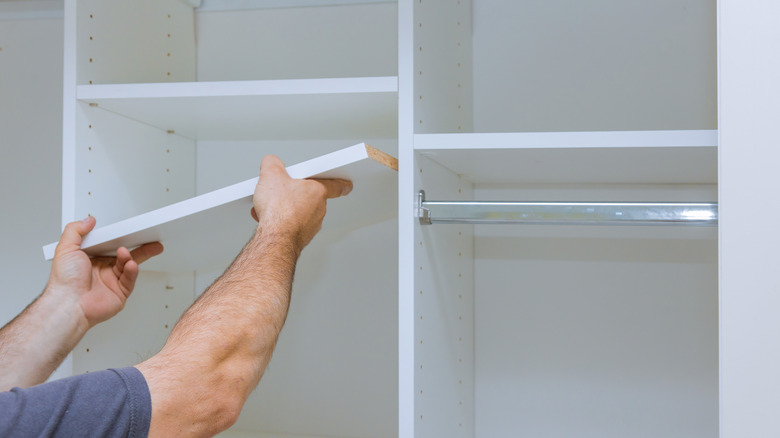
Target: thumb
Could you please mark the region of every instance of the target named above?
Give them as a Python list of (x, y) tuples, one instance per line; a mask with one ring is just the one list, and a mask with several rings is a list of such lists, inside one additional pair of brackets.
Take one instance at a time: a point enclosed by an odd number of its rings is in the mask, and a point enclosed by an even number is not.
[(59, 242), (55, 250), (55, 257), (58, 255), (80, 250), (83, 239), (95, 226), (96, 222), (95, 217), (89, 216), (81, 221), (72, 222), (66, 225)]

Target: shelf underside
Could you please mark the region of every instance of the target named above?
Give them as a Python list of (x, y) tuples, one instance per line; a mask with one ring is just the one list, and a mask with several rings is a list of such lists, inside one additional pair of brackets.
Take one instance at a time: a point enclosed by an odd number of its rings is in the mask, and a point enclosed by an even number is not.
[(162, 84), (95, 85), (78, 87), (78, 100), (144, 123), (195, 140), (247, 140), (369, 138), (395, 138), (397, 134), (397, 77), (376, 77), (372, 78), (350, 78), (262, 81), (206, 82)]
[(454, 172), (480, 184), (717, 184), (717, 131), (617, 131), (611, 132), (455, 134), (415, 135), (415, 150)]

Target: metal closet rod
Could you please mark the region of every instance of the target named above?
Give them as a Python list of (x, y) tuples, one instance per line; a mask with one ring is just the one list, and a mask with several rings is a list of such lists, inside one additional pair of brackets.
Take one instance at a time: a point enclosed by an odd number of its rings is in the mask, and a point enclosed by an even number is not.
[(716, 226), (718, 222), (718, 203), (649, 203), (627, 202), (504, 202), (482, 201), (426, 201), (425, 193), (422, 189), (418, 194), (417, 207), (417, 216), (422, 224), (549, 224), (572, 225), (659, 225)]

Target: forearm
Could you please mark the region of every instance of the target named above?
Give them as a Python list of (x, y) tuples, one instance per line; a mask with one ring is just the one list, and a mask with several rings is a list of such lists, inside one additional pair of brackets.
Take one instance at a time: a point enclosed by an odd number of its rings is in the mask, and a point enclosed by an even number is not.
[(172, 348), (184, 349), (188, 352), (196, 352), (195, 356), (205, 360), (216, 368), (248, 367), (245, 375), (251, 377), (248, 390), (252, 389), (261, 375), (272, 353), (288, 312), (293, 276), (299, 251), (291, 239), (274, 233), (258, 231), (227, 270), (183, 316), (173, 331), (169, 340)]
[[(228, 269), (186, 312), (174, 328), (164, 348), (158, 355), (138, 366), (147, 379), (152, 393), (153, 404), (160, 406), (170, 405), (173, 413), (163, 415), (180, 417), (175, 422), (165, 421), (166, 426), (173, 424), (188, 425), (188, 433), (209, 435), (227, 427), (234, 421), (245, 401), (260, 379), (271, 356), (288, 311), (293, 275), (300, 250), (294, 238), (268, 230), (257, 232)], [(183, 387), (186, 391), (180, 396), (192, 400), (205, 400), (204, 406), (188, 405), (189, 411), (182, 409), (183, 400), (176, 400)], [(175, 436), (180, 430), (156, 430), (157, 423), (153, 417), (151, 436)]]
[(60, 364), (81, 339), (88, 328), (88, 323), (78, 308), (78, 303), (67, 294), (48, 288), (17, 317), (0, 330), (0, 391), (5, 391), (15, 387), (28, 387), (43, 383)]

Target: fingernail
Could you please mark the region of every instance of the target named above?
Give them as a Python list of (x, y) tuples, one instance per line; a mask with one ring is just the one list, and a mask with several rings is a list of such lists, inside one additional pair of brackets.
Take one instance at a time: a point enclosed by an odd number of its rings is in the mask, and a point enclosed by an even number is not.
[(83, 219), (82, 222), (87, 223), (90, 221), (91, 217), (91, 216), (88, 215), (88, 216)]
[(353, 185), (349, 184), (351, 185), (344, 185), (342, 189), (342, 194), (340, 195), (344, 196), (348, 195), (352, 190), (353, 189)]

